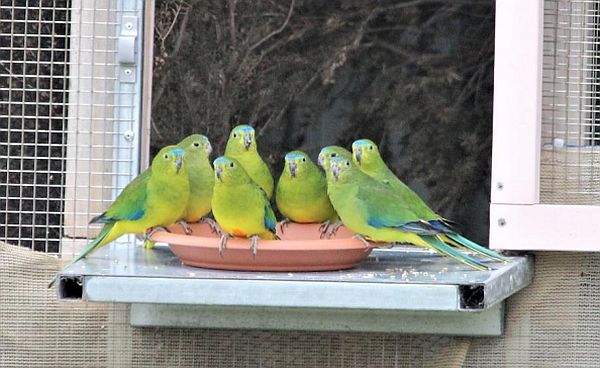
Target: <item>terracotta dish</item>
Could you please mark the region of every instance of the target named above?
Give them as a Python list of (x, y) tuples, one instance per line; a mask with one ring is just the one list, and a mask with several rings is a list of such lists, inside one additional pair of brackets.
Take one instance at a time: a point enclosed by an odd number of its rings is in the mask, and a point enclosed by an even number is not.
[(281, 240), (259, 240), (257, 256), (253, 257), (250, 247), (250, 240), (241, 238), (230, 238), (221, 256), (218, 251), (219, 241), (218, 235), (212, 234), (207, 224), (191, 224), (192, 235), (185, 235), (181, 225), (173, 225), (169, 229), (172, 233), (158, 232), (151, 237), (153, 241), (168, 243), (171, 249), (186, 265), (207, 268), (250, 271), (318, 271), (348, 269), (357, 265), (368, 256), (373, 247), (366, 247), (360, 240), (352, 238), (354, 234), (344, 227), (340, 227), (335, 237), (328, 239), (320, 239), (319, 224), (301, 224), (290, 223), (281, 234), (279, 223), (276, 229)]

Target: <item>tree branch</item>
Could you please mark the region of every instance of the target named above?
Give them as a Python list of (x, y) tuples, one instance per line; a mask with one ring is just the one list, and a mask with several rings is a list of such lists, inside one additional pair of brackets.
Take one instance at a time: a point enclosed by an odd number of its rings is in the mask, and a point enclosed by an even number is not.
[(251, 52), (258, 47), (271, 38), (280, 33), (286, 28), (292, 15), (295, 4), (295, 0), (292, 0), (290, 6), (287, 16), (285, 20), (281, 26), (264, 37), (249, 48), (249, 52)]

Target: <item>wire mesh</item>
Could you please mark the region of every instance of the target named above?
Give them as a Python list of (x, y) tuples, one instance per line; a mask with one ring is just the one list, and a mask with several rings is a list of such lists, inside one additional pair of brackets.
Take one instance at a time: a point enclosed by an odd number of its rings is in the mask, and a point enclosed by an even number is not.
[[(119, 65), (117, 61), (117, 41), (125, 2), (114, 0), (87, 1), (79, 0), (0, 0), (0, 166), (3, 170), (0, 174), (0, 240), (50, 253), (66, 252), (62, 249), (66, 243), (74, 251), (99, 230), (88, 224), (89, 219), (104, 210), (121, 187), (132, 178), (137, 164), (136, 149), (130, 144), (122, 144), (122, 130), (135, 130), (137, 122), (133, 107), (139, 94), (135, 88), (123, 89), (119, 83)], [(126, 180), (114, 180), (121, 175)]]
[(544, 41), (542, 111), (542, 137), (540, 177), (540, 202), (552, 204), (600, 204), (600, 65), (600, 6), (596, 0), (553, 0), (544, 2)]

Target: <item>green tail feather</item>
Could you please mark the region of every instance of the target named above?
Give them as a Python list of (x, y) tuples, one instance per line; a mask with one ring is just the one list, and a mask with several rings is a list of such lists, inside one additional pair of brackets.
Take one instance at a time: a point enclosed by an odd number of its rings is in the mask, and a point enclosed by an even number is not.
[(497, 253), (474, 242), (458, 234), (454, 233), (447, 233), (446, 236), (472, 251), (502, 262), (510, 262), (510, 259)]
[(463, 254), (459, 251), (451, 247), (440, 240), (437, 237), (433, 236), (422, 235), (421, 238), (427, 242), (432, 248), (438, 252), (451, 258), (457, 261), (467, 265), (479, 271), (486, 271), (490, 269), (489, 267), (482, 263), (468, 256)]
[[(104, 226), (101, 232), (98, 237), (88, 244), (85, 249), (81, 252), (79, 256), (74, 259), (65, 266), (62, 271), (67, 269), (80, 260), (84, 258), (93, 251), (94, 251), (101, 242), (108, 234), (112, 230), (114, 223), (112, 223)], [(48, 286), (48, 289), (52, 287), (58, 279), (58, 273), (51, 281)]]

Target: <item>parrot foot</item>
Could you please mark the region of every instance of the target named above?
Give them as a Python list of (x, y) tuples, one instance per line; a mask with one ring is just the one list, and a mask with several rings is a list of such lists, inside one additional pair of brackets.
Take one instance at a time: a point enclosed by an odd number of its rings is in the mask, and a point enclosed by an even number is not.
[(366, 249), (368, 249), (372, 246), (371, 245), (363, 236), (356, 234), (352, 237), (352, 238), (360, 240), (364, 245)]
[(161, 226), (158, 226), (150, 228), (146, 231), (146, 236), (147, 238), (151, 238), (154, 234), (160, 231), (164, 231), (168, 233), (172, 232), (171, 231), (165, 227)]
[(156, 232), (163, 231), (170, 232), (167, 228), (160, 226), (156, 226), (158, 227), (148, 228), (144, 234), (144, 237), (143, 248), (147, 249), (151, 249), (154, 248), (155, 242), (151, 240), (151, 238)]
[(334, 236), (335, 236), (338, 230), (343, 224), (342, 222), (338, 221), (339, 222), (335, 222), (331, 227), (330, 230), (327, 235), (328, 240), (329, 239)]
[(224, 251), (226, 247), (227, 241), (229, 240), (230, 236), (227, 234), (222, 234), (220, 238), (218, 252), (219, 250), (219, 255), (222, 257)]
[(256, 257), (258, 249), (258, 242), (259, 236), (255, 235), (250, 238), (251, 240), (251, 250), (254, 258)]
[(323, 222), (322, 222), (320, 226), (319, 227), (320, 235), (320, 239), (323, 239), (324, 236), (328, 235), (328, 231), (331, 224), (331, 221), (327, 220)]
[(208, 217), (204, 217), (197, 222), (199, 223), (205, 223), (209, 226), (212, 233), (221, 236), (222, 234), (222, 232), (219, 226), (216, 221)]
[(181, 220), (176, 223), (180, 225), (181, 225), (184, 230), (184, 231), (186, 235), (190, 235), (192, 234), (192, 230), (188, 223), (186, 221), (182, 220)]
[(285, 227), (287, 227), (291, 222), (292, 221), (287, 218), (285, 218), (280, 224), (280, 228), (282, 235), (284, 232)]

